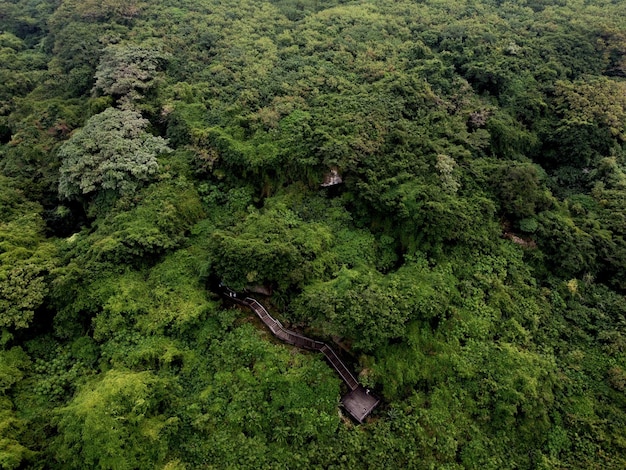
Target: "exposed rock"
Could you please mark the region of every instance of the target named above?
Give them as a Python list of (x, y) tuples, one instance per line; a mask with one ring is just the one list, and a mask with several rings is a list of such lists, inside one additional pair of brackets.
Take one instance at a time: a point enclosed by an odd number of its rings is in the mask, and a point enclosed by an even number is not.
[(323, 184), (322, 182), (321, 187), (327, 187), (337, 185), (343, 182), (342, 178), (337, 168), (331, 168), (329, 172), (325, 174)]

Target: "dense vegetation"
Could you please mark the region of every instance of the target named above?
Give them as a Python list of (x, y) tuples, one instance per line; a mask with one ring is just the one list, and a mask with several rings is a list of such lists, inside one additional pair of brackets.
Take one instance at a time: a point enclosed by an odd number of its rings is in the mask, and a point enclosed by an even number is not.
[[(605, 0), (191, 0), (6, 0), (0, 6), (0, 468), (176, 469), (217, 468), (426, 468), (448, 469), (555, 468), (626, 468), (626, 18), (626, 2)], [(218, 279), (237, 289), (261, 284), (274, 289), (268, 302), (285, 323), (326, 341), (336, 340), (361, 377), (385, 402), (365, 424), (357, 426), (339, 413), (342, 384), (321, 357), (278, 344), (248, 314), (223, 302), (214, 289)], [(324, 174), (334, 167), (343, 175), (342, 187), (320, 189)]]

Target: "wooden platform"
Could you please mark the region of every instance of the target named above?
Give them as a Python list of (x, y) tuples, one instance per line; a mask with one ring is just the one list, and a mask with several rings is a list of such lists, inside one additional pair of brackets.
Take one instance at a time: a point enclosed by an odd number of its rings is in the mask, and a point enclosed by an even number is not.
[(369, 391), (360, 385), (358, 387), (347, 394), (342, 399), (342, 404), (346, 411), (356, 420), (361, 424), (367, 416), (368, 416), (379, 403), (380, 400), (373, 395), (371, 395)]

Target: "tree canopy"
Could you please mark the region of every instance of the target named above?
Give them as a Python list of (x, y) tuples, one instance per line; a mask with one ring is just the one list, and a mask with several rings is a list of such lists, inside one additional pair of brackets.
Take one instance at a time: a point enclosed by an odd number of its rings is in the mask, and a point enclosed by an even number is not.
[[(626, 2), (603, 0), (394, 0), (205, 0), (183, 1), (12, 0), (0, 3), (0, 469), (391, 468), (424, 469), (618, 469), (626, 464)], [(381, 403), (362, 425), (352, 422), (338, 404), (347, 390), (321, 356), (279, 343), (248, 313), (219, 295), (220, 283), (258, 297), (285, 326), (331, 345)], [(321, 186), (331, 171), (341, 176), (342, 184)]]
[(140, 183), (149, 181), (157, 176), (158, 168), (157, 154), (169, 151), (165, 139), (151, 134), (146, 131), (149, 122), (134, 111), (108, 108), (102, 112), (92, 117), (64, 143), (59, 147), (59, 155), (61, 159), (61, 166), (59, 170), (59, 195), (63, 198), (71, 199), (107, 191), (122, 195), (132, 194)]

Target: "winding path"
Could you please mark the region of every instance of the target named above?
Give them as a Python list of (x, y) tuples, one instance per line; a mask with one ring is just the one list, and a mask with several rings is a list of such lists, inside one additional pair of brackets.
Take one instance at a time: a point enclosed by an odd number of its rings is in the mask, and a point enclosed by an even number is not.
[(333, 349), (326, 344), (303, 336), (293, 331), (287, 329), (277, 320), (272, 317), (261, 303), (250, 297), (240, 297), (238, 293), (222, 285), (223, 293), (230, 299), (253, 310), (256, 314), (275, 336), (285, 342), (304, 349), (321, 352), (346, 384), (350, 391), (342, 399), (342, 404), (352, 417), (361, 423), (373, 410), (381, 401), (373, 395), (359, 383), (346, 365), (342, 362)]

